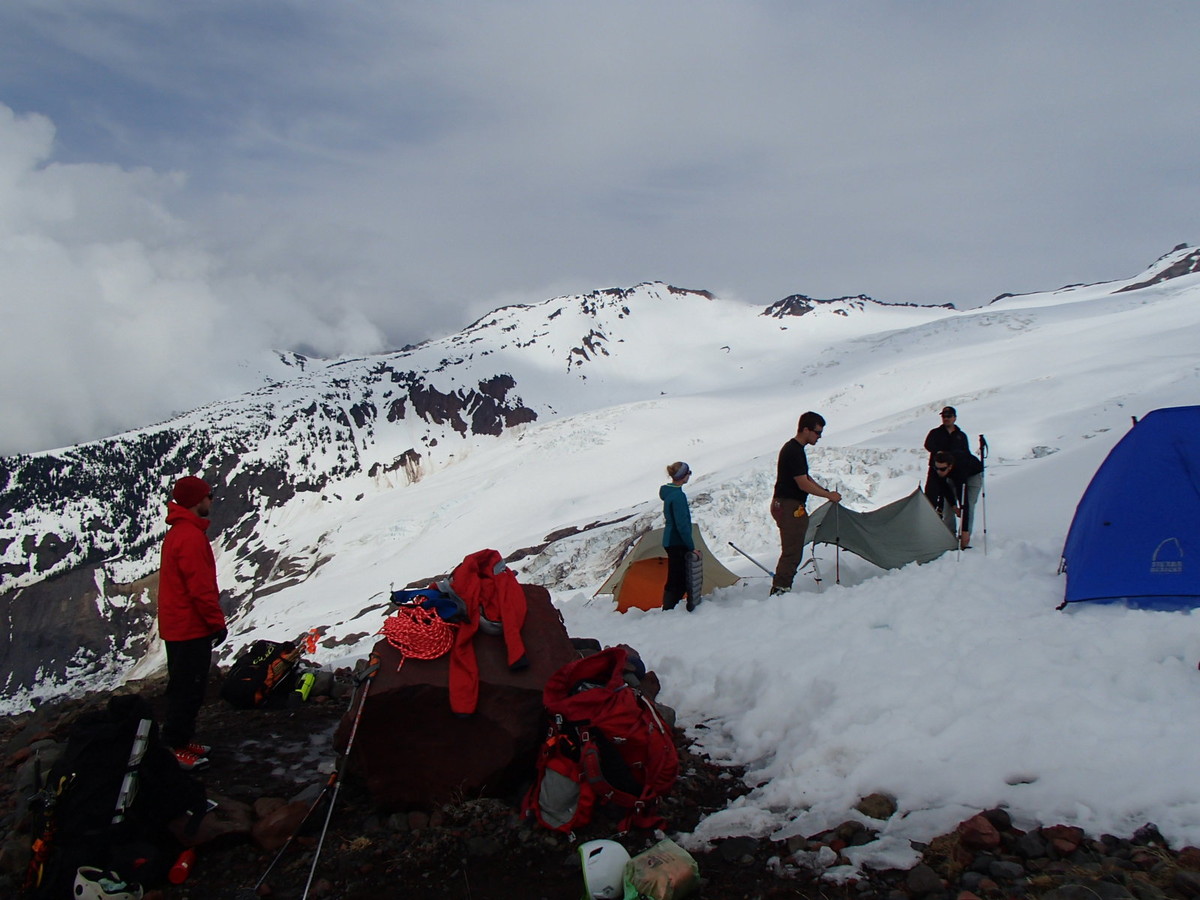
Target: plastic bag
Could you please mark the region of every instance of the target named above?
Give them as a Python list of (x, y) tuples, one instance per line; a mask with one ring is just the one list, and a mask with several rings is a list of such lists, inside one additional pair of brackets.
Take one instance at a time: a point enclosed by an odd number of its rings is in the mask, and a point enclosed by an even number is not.
[(699, 868), (694, 858), (685, 850), (669, 839), (664, 839), (649, 849), (631, 859), (625, 869), (626, 898), (639, 897), (649, 900), (679, 900), (694, 893), (699, 888)]

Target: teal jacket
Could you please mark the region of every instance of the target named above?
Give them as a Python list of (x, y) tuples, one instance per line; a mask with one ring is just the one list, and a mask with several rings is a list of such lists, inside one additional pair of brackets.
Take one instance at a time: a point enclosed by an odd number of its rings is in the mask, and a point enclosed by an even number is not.
[(658, 494), (664, 505), (663, 509), (666, 524), (663, 536), (663, 547), (684, 546), (689, 550), (695, 550), (692, 537), (692, 526), (687, 499), (681, 486), (672, 483), (662, 485)]

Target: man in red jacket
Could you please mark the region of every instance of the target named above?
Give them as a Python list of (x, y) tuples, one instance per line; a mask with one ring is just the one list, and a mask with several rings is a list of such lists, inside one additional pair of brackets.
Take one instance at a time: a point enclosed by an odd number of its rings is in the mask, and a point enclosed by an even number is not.
[(212, 502), (212, 490), (206, 482), (194, 476), (186, 476), (175, 483), (167, 512), (168, 531), (162, 546), (158, 601), (159, 630), (166, 649), (168, 675), (166, 716), (162, 731), (163, 738), (173, 749), (181, 767), (191, 770), (207, 765), (211, 747), (193, 741), (196, 718), (205, 696), (213, 648), (227, 637), (226, 621), (219, 602), (214, 554), (206, 534)]

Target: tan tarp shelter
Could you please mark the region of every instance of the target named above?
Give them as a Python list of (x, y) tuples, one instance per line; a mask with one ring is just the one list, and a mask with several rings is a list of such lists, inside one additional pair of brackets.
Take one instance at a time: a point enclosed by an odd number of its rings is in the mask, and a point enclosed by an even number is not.
[(919, 488), (907, 497), (869, 512), (855, 512), (838, 504), (826, 503), (815, 510), (810, 517), (805, 540), (807, 544), (824, 543), (837, 545), (883, 568), (894, 569), (912, 562), (929, 562), (947, 551), (957, 549), (957, 542)]
[[(664, 529), (660, 528), (644, 533), (634, 546), (596, 593), (613, 595), (617, 602), (617, 611), (624, 612), (631, 607), (646, 610), (660, 608), (667, 575), (667, 557), (662, 542)], [(731, 586), (739, 580), (738, 576), (726, 568), (714, 557), (704, 541), (697, 524), (692, 524), (693, 545), (702, 553), (703, 567), (703, 593), (708, 595), (714, 588)]]

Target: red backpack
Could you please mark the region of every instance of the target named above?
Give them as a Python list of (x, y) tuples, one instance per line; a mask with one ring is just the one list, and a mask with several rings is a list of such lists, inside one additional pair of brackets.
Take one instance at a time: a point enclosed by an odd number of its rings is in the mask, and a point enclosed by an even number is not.
[(564, 665), (546, 683), (542, 699), (552, 722), (539, 757), (535, 781), (524, 800), (521, 811), (549, 829), (568, 833), (589, 823), (597, 804), (612, 804), (625, 812), (618, 829), (661, 827), (665, 822), (657, 812), (658, 801), (672, 788), (678, 773), (678, 755), (671, 732), (652, 701), (624, 680), (627, 656), (625, 647), (614, 647)]

